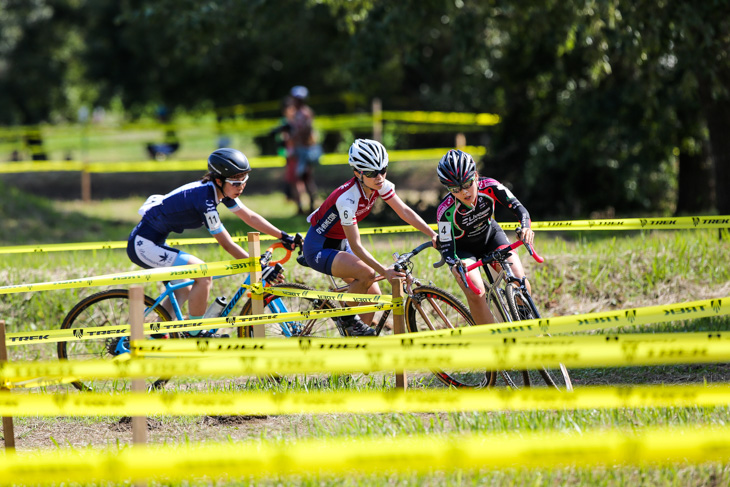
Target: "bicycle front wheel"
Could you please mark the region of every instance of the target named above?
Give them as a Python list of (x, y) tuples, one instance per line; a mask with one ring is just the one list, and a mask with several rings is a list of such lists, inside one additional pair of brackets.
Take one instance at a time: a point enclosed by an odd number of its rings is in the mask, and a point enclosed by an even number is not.
[[(533, 386), (541, 383), (537, 380), (538, 374), (547, 386), (557, 388), (558, 390), (569, 391), (573, 390), (572, 383), (567, 368), (561, 364), (559, 368), (543, 367), (536, 371), (522, 371), (522, 382), (524, 386)], [(539, 318), (539, 316), (530, 304), (531, 299), (527, 291), (521, 289), (511, 285), (507, 285), (507, 301), (511, 312), (515, 320), (526, 320)]]
[[(79, 330), (90, 327), (117, 327), (129, 324), (130, 310), (129, 292), (125, 289), (115, 289), (97, 293), (84, 299), (74, 306), (64, 319), (61, 328)], [(60, 342), (56, 346), (59, 359), (66, 360), (112, 359), (129, 351), (128, 337), (105, 338), (103, 336), (98, 339), (84, 339)], [(78, 379), (72, 382), (77, 389), (84, 391), (124, 391), (129, 390), (131, 379), (83, 380)], [(144, 323), (171, 321), (169, 314), (162, 306), (145, 313)], [(155, 388), (161, 387), (170, 379), (166, 378), (148, 379), (148, 386)], [(144, 299), (145, 307), (150, 308), (156, 301), (145, 294)], [(170, 333), (170, 338), (178, 338), (178, 333)], [(83, 337), (83, 330), (77, 334)]]
[[(465, 305), (453, 295), (446, 291), (435, 287), (427, 286), (422, 286), (413, 290), (412, 294), (406, 299), (404, 316), (408, 332), (415, 332), (433, 330), (444, 330), (475, 325), (474, 321)], [(493, 385), (496, 377), (495, 372), (475, 369), (454, 371), (438, 370), (432, 371), (440, 381), (449, 386), (464, 388), (472, 388), (487, 387)]]
[[(302, 316), (278, 323), (269, 323), (264, 325), (266, 338), (309, 337), (341, 337), (334, 317), (312, 317)], [(312, 311), (333, 309), (337, 307), (329, 300), (316, 298), (309, 298), (294, 296), (277, 296), (273, 294), (265, 293), (263, 297), (265, 313), (274, 313), (298, 312), (307, 314)], [(301, 290), (314, 290), (307, 286), (295, 283), (282, 283), (266, 289), (283, 288)], [(252, 326), (239, 326), (237, 335), (241, 338), (247, 337), (251, 338), (253, 330)], [(242, 306), (241, 315), (252, 315), (252, 302), (250, 299)]]

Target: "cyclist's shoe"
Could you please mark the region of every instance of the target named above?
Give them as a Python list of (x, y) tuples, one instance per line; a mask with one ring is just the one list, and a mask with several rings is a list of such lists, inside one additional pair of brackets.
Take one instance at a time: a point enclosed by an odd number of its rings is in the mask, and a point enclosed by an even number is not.
[(376, 334), (374, 330), (363, 322), (358, 315), (342, 317), (342, 324), (345, 331), (348, 336), (375, 336)]
[(190, 332), (183, 332), (182, 334), (183, 338), (191, 338), (195, 339), (202, 338), (229, 338), (230, 335), (216, 332), (218, 330), (201, 330), (198, 334), (194, 335)]
[(170, 338), (168, 333), (158, 333), (156, 334), (150, 334), (151, 338), (156, 339), (168, 339)]

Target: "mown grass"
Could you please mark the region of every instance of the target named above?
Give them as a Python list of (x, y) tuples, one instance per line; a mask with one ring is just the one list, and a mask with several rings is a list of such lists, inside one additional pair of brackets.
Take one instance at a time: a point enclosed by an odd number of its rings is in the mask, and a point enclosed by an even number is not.
[[(729, 242), (718, 240), (717, 231), (696, 230), (559, 235), (543, 232), (537, 235), (537, 248), (547, 261), (539, 266), (521, 252), (539, 307), (549, 316), (730, 296)], [(553, 431), (579, 436), (583, 431), (617, 429), (636, 430), (650, 426), (725, 426), (730, 419), (728, 408), (677, 408), (596, 409), (571, 411), (481, 412), (423, 414), (367, 414), (295, 415), (285, 417), (218, 419), (205, 416), (184, 418), (153, 417), (150, 442), (176, 444), (188, 441), (262, 441), (268, 439), (386, 437), (415, 434), (490, 433)], [(492, 469), (487, 465), (479, 472), (436, 472), (430, 475), (388, 474), (374, 476), (293, 478), (254, 482), (258, 485), (414, 485), (627, 485), (728, 485), (730, 478), (727, 464), (690, 465), (592, 468), (563, 467), (532, 470)], [(0, 255), (0, 282), (11, 284), (59, 280), (135, 270), (122, 250)], [(131, 434), (120, 425), (118, 416), (91, 418), (21, 418), (16, 420), (19, 448), (116, 447), (117, 442), (128, 444)], [(227, 391), (292, 390), (381, 390), (394, 388), (393, 376), (386, 374), (297, 377), (281, 386), (248, 378), (223, 378), (207, 381), (177, 378), (167, 386), (168, 390), (193, 393), (197, 390)], [(74, 303), (98, 289), (79, 289), (0, 296), (0, 318), (7, 322), (9, 332), (57, 328)], [(40, 220), (32, 224), (43, 228), (53, 218), (62, 242), (81, 240), (75, 227), (92, 222), (110, 230), (110, 240), (124, 239), (136, 218), (126, 219), (122, 224), (112, 223), (137, 203), (125, 203), (123, 212), (115, 202), (97, 203), (91, 210), (77, 205), (64, 207), (31, 198), (24, 210)], [(726, 364), (571, 370), (577, 385), (626, 383), (639, 384), (726, 382), (730, 373)], [(620, 332), (676, 332), (726, 330), (730, 327), (728, 318), (707, 319), (622, 328)], [(391, 253), (409, 250), (424, 240), (415, 234), (367, 237), (365, 242), (381, 262), (392, 261)], [(457, 287), (445, 269), (435, 270), (429, 265), (438, 258), (435, 251), (416, 256), (416, 276), (461, 296)], [(55, 346), (10, 347), (11, 361), (55, 358)], [(288, 279), (322, 289), (327, 288), (324, 278), (291, 262), (286, 265)], [(229, 256), (215, 245), (201, 245), (186, 249), (209, 261), (226, 260)], [(213, 294), (232, 295), (237, 285), (237, 277), (216, 281)], [(412, 374), (411, 387), (438, 387), (428, 374)], [(248, 230), (242, 224), (227, 220), (230, 230), (243, 234)], [(251, 207), (267, 215), (266, 201), (251, 202)], [(145, 284), (145, 293), (156, 294), (159, 284)], [(36, 393), (55, 393), (58, 388), (44, 388)], [(87, 233), (88, 240), (104, 240)], [(226, 485), (255, 483), (247, 480)], [(3, 235), (8, 228), (0, 222)], [(289, 218), (281, 211), (282, 222)]]

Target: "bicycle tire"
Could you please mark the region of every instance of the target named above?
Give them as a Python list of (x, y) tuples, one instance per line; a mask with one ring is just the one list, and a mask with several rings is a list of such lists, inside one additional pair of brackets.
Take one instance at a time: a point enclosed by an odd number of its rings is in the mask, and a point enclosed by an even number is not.
[[(420, 286), (412, 291), (404, 303), (406, 328), (410, 332), (455, 328), (463, 326), (476, 326), (466, 306), (457, 298), (447, 291), (431, 286)], [(494, 384), (497, 375), (494, 371), (476, 370), (464, 370), (456, 371), (434, 370), (432, 371), (441, 382), (450, 387), (465, 388), (477, 388), (488, 387)]]
[[(529, 305), (529, 294), (525, 291), (509, 284), (506, 291), (508, 305), (513, 316), (516, 321), (523, 320), (535, 319), (539, 317)], [(572, 391), (572, 383), (567, 369), (561, 364), (560, 368), (543, 367), (537, 371), (547, 386), (566, 391)], [(523, 382), (525, 386), (530, 386), (538, 384), (536, 371), (523, 371)]]
[[(265, 338), (307, 337), (325, 337), (329, 338), (341, 336), (334, 317), (320, 317), (318, 318), (296, 319), (286, 322), (265, 324)], [(277, 296), (266, 292), (263, 296), (264, 306), (267, 313), (292, 312), (303, 312), (315, 310), (332, 309), (337, 308), (331, 301), (317, 298), (308, 298), (292, 296)], [(314, 290), (313, 288), (297, 283), (283, 283), (272, 286), (274, 288), (291, 288), (299, 290)], [(239, 326), (238, 331), (239, 338), (252, 338), (253, 326)], [(241, 308), (241, 315), (252, 315), (252, 300), (248, 299)]]
[[(97, 326), (122, 326), (129, 323), (129, 291), (125, 289), (113, 289), (94, 294), (82, 300), (74, 306), (64, 319), (60, 329), (78, 329)], [(101, 337), (97, 340), (82, 340), (57, 342), (57, 352), (60, 360), (86, 360), (104, 358), (112, 359), (116, 354), (113, 350), (119, 339)], [(106, 391), (110, 385), (113, 390), (129, 390), (131, 379), (118, 379), (98, 380), (78, 380), (71, 382), (80, 391)], [(145, 319), (145, 323), (172, 320), (167, 310), (158, 305)], [(148, 388), (161, 388), (170, 378), (148, 379)], [(154, 304), (155, 300), (145, 294), (144, 303), (147, 309)], [(169, 333), (170, 338), (179, 338), (179, 333)]]

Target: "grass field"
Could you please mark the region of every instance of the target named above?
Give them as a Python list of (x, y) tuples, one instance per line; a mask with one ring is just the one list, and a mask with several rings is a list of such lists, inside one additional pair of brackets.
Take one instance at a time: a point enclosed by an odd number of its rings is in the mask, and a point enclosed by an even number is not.
[[(730, 242), (718, 239), (717, 231), (697, 231), (538, 233), (536, 247), (547, 261), (540, 266), (522, 255), (540, 309), (545, 317), (730, 296)], [(730, 420), (729, 408), (687, 408), (597, 409), (569, 411), (558, 410), (416, 414), (343, 414), (252, 417), (151, 417), (150, 443), (180, 444), (191, 441), (249, 441), (253, 444), (268, 439), (292, 441), (298, 438), (385, 438), (428, 433), (504, 433), (550, 431), (579, 435), (584, 431), (635, 430), (650, 426), (725, 426)], [(273, 479), (256, 485), (612, 485), (729, 485), (728, 463), (703, 465), (643, 466), (610, 466), (589, 469), (574, 467), (496, 470), (488, 466), (476, 472), (438, 472), (427, 475), (389, 474), (370, 476)], [(53, 203), (37, 197), (3, 200), (5, 216), (0, 227), (6, 245), (20, 241), (5, 238), (9, 233), (35, 231), (51, 232), (53, 237), (42, 241), (123, 240), (134, 223), (140, 200), (98, 201), (90, 206), (75, 202)], [(0, 282), (11, 284), (59, 280), (135, 270), (123, 250), (0, 255)], [(119, 417), (88, 418), (17, 418), (16, 433), (19, 450), (93, 447), (122, 448), (132, 440), (129, 428)], [(589, 369), (570, 371), (577, 387), (596, 384), (659, 384), (729, 382), (730, 368), (727, 364)], [(98, 289), (82, 289), (0, 296), (0, 318), (6, 321), (9, 332), (57, 328), (74, 303)], [(395, 387), (390, 374), (357, 375), (313, 378), (288, 386), (296, 390), (385, 390)], [(251, 378), (239, 377), (210, 380), (176, 379), (167, 384), (167, 390), (251, 391), (276, 387)], [(621, 332), (681, 332), (730, 329), (727, 317), (627, 328)], [(366, 243), (381, 262), (389, 262), (393, 251), (403, 252), (423, 241), (415, 233), (367, 238)], [(287, 230), (304, 230), (282, 201), (252, 199), (246, 202)], [(430, 263), (438, 259), (436, 251), (417, 256), (416, 276), (461, 295), (447, 271), (431, 269)], [(324, 289), (327, 283), (320, 276), (291, 262), (286, 267), (288, 280)], [(34, 360), (55, 357), (54, 346), (10, 347), (11, 360)], [(209, 261), (225, 260), (229, 257), (216, 246), (204, 245), (186, 249)], [(212, 294), (233, 295), (236, 279), (217, 280)], [(440, 387), (430, 376), (413, 374), (411, 388)], [(244, 234), (248, 231), (242, 223), (225, 221), (231, 232)], [(146, 294), (157, 293), (158, 284), (145, 285)], [(54, 387), (29, 393), (56, 393)], [(206, 235), (185, 233), (185, 238)]]

